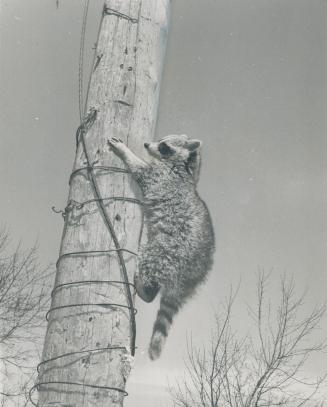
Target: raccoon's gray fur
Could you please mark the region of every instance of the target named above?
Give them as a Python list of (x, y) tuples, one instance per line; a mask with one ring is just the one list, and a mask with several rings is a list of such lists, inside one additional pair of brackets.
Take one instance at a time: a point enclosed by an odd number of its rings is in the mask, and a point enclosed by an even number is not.
[(143, 144), (152, 159), (148, 164), (139, 158), (120, 140), (112, 138), (107, 141), (117, 155), (124, 161), (142, 190), (144, 197), (144, 215), (147, 232), (147, 241), (140, 249), (138, 272), (135, 278), (135, 284), (138, 295), (146, 302), (151, 302), (161, 290), (161, 299), (160, 306), (154, 326), (149, 349), (149, 356), (153, 360), (159, 357), (174, 316), (189, 297), (193, 295), (199, 283), (204, 281), (212, 264), (214, 248), (214, 233), (208, 209), (197, 193), (196, 188), (200, 166), (200, 152), (201, 142), (197, 140), (190, 140), (186, 135), (171, 135), (157, 142)]

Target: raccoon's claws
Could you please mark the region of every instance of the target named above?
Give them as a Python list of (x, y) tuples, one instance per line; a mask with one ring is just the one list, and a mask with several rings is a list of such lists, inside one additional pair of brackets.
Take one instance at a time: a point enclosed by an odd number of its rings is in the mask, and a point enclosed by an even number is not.
[(113, 137), (108, 139), (108, 144), (111, 145), (115, 145), (119, 143), (123, 143), (124, 142), (120, 139), (118, 139)]
[(119, 139), (112, 137), (107, 140), (108, 145), (114, 149), (116, 149), (116, 150), (123, 146), (124, 146), (124, 142), (120, 139)]

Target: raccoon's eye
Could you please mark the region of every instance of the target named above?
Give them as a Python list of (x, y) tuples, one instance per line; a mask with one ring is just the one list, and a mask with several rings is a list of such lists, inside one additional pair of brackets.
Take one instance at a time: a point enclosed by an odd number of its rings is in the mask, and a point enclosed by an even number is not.
[(164, 142), (162, 142), (161, 144), (160, 142), (158, 149), (161, 154), (167, 156), (171, 155), (173, 152), (171, 148)]

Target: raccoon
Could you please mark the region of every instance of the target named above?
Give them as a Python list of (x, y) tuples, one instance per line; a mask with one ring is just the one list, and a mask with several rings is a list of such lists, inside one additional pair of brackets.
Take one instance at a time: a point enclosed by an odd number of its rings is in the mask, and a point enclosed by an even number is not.
[(199, 196), (196, 190), (199, 175), (201, 159), (200, 155), (201, 141), (193, 139), (189, 139), (186, 135), (170, 135), (156, 142), (144, 143), (144, 147), (149, 155), (150, 161), (146, 162), (135, 155), (122, 141), (111, 137), (108, 142), (112, 149), (124, 162), (142, 190), (144, 198), (144, 220), (147, 231), (147, 241), (141, 245), (138, 263), (138, 269), (134, 281), (137, 293), (145, 302), (152, 302), (160, 290), (161, 293), (160, 307), (154, 326), (149, 348), (149, 355), (152, 360), (157, 359), (160, 355), (174, 317), (181, 307), (195, 292), (198, 285), (204, 281), (212, 265), (215, 243), (213, 227), (209, 212), (206, 205)]

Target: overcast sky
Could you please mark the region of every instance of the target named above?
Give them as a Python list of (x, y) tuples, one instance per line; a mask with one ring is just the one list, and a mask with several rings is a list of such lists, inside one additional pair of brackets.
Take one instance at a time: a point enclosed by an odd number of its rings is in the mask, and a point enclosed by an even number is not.
[[(138, 349), (135, 367), (128, 386), (130, 395), (125, 403), (126, 407), (166, 406), (164, 393), (167, 378), (182, 373), (186, 333), (192, 332), (196, 343), (204, 343), (209, 336), (215, 311), (232, 285), (242, 281), (234, 316), (235, 325), (245, 330), (249, 322), (246, 307), (255, 293), (255, 275), (259, 267), (272, 271), (273, 288), (283, 272), (293, 275), (299, 289), (308, 288), (308, 307), (326, 296), (327, 190), (326, 87), (327, 65), (327, 1), (320, 0), (174, 0), (169, 43), (162, 88), (160, 111), (157, 132), (158, 138), (170, 133), (186, 133), (191, 137), (203, 140), (203, 162), (199, 190), (211, 211), (216, 234), (217, 246), (215, 262), (209, 281), (177, 317), (161, 359), (154, 363), (148, 361), (146, 351), (158, 303), (148, 305), (138, 304)], [(79, 0), (62, 0), (57, 11), (55, 0), (1, 0), (1, 13), (0, 176), (1, 194), (0, 207), (1, 221), (10, 227), (15, 240), (22, 239), (25, 247), (39, 240), (41, 259), (44, 263), (56, 261), (63, 225), (61, 216), (53, 214), (50, 207), (65, 208), (68, 190), (68, 179), (73, 163), (75, 148), (74, 134), (78, 123), (78, 59), (82, 12)], [(91, 54), (102, 7), (103, 0), (92, 0), (87, 31), (86, 62)], [(318, 373), (327, 362), (320, 359), (309, 367), (310, 373)]]

